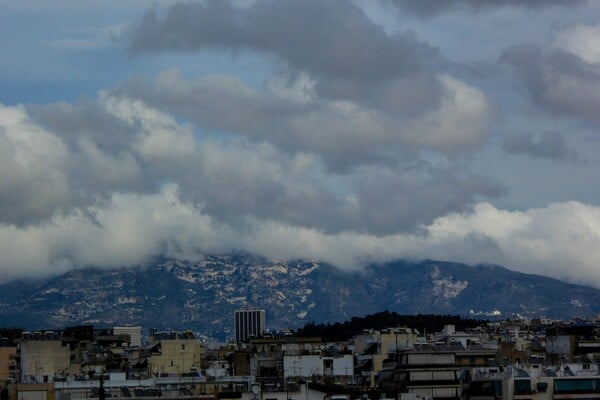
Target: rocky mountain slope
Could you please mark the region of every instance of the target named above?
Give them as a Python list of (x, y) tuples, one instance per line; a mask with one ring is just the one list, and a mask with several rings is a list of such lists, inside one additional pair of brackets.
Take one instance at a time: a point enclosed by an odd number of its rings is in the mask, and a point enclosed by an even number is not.
[(4, 326), (19, 326), (29, 329), (59, 327), (85, 323), (101, 326), (124, 324), (138, 324), (146, 328), (173, 329), (192, 329), (211, 337), (226, 338), (231, 335), (234, 310), (251, 306), (267, 309), (267, 325), (273, 329), (302, 326), (306, 322), (340, 321), (351, 317), (387, 310), (403, 314), (424, 313), (455, 314), (485, 318), (515, 315), (565, 318), (600, 314), (600, 290), (568, 284), (552, 279), (518, 273), (498, 266), (481, 265), (472, 267), (456, 263), (429, 261), (414, 263), (401, 261), (368, 267), (363, 272), (349, 273), (325, 264), (305, 261), (277, 262), (245, 255), (209, 256), (200, 261), (159, 260), (151, 265), (114, 270), (98, 269), (78, 269), (48, 280), (11, 282), (0, 286), (0, 320)]

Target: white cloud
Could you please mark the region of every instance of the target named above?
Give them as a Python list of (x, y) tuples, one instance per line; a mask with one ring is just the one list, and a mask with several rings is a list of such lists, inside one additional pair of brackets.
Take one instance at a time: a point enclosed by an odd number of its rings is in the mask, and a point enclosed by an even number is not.
[(469, 263), (496, 263), (521, 272), (532, 273), (600, 288), (600, 278), (597, 272), (597, 266), (600, 261), (600, 207), (574, 202), (552, 204), (545, 208), (520, 211), (509, 211), (498, 209), (487, 203), (479, 203), (471, 213), (449, 215), (438, 219), (424, 228), (425, 234), (407, 234), (376, 236), (347, 232), (334, 235), (327, 235), (311, 229), (298, 229), (287, 226), (264, 226), (248, 241), (247, 251), (255, 251), (275, 257), (310, 257), (354, 269), (367, 262), (389, 261), (399, 258), (419, 259), (430, 258)]
[[(176, 69), (159, 73), (153, 84), (139, 80), (127, 83), (110, 92), (111, 99), (126, 98), (129, 102), (146, 103), (153, 108), (166, 111), (178, 117), (193, 121), (201, 130), (226, 132), (259, 142), (266, 141), (289, 153), (305, 152), (320, 156), (325, 164), (334, 170), (340, 171), (357, 165), (379, 163), (385, 160), (397, 161), (412, 157), (424, 148), (444, 155), (463, 153), (482, 146), (487, 138), (494, 115), (493, 108), (483, 92), (461, 80), (446, 74), (436, 77), (433, 84), (441, 87), (440, 103), (430, 109), (416, 111), (410, 115), (374, 107), (359, 101), (348, 99), (331, 99), (319, 97), (315, 90), (315, 82), (307, 74), (300, 74), (296, 80), (283, 75), (271, 77), (262, 88), (256, 89), (234, 76), (220, 75), (203, 76), (195, 80), (187, 80)], [(389, 89), (389, 101), (399, 103), (399, 109), (410, 108), (411, 97), (407, 92), (408, 80), (396, 83), (403, 88)]]
[[(439, 240), (448, 242), (467, 238), (471, 235), (479, 235), (491, 239), (498, 249), (498, 255), (488, 261), (506, 265), (521, 271), (540, 274), (566, 280), (600, 287), (600, 279), (597, 273), (597, 266), (600, 259), (600, 207), (583, 204), (578, 201), (551, 204), (547, 207), (513, 212), (498, 209), (489, 204), (481, 204), (476, 207), (473, 214), (464, 216), (454, 215), (439, 219), (430, 230), (430, 234)], [(470, 257), (463, 257), (467, 262)]]
[(75, 210), (68, 214), (58, 214), (49, 221), (35, 226), (20, 228), (10, 225), (0, 225), (0, 251), (3, 255), (0, 269), (1, 275), (7, 278), (57, 274), (76, 266), (89, 265), (117, 267), (144, 263), (148, 258), (158, 254), (176, 256), (182, 253), (192, 253), (203, 247), (218, 249), (218, 244), (222, 239), (219, 227), (211, 223), (210, 217), (203, 215), (188, 204), (179, 202), (177, 186), (168, 185), (158, 194), (141, 196), (133, 194), (114, 194), (110, 202)]
[(444, 152), (458, 151), (463, 152), (467, 149), (480, 147), (486, 140), (489, 129), (489, 125), (493, 116), (492, 107), (486, 98), (485, 94), (476, 88), (448, 75), (442, 75), (438, 77), (444, 92), (439, 108), (427, 114), (413, 123), (408, 134), (416, 142)]
[(558, 48), (576, 55), (587, 62), (596, 64), (600, 63), (600, 25), (590, 25), (578, 24), (570, 28), (561, 31), (556, 34), (552, 44)]
[[(487, 190), (471, 188), (487, 184), (476, 179), (458, 178), (431, 168), (401, 170), (382, 167), (361, 168), (348, 175), (330, 174), (313, 154), (300, 152), (289, 158), (268, 142), (250, 144), (239, 140), (217, 140), (194, 137), (190, 127), (179, 123), (168, 114), (152, 109), (139, 100), (101, 94), (97, 105), (120, 123), (97, 116), (100, 112), (63, 106), (50, 108), (65, 128), (75, 126), (76, 132), (88, 132), (67, 146), (68, 132), (59, 137), (32, 121), (23, 107), (0, 107), (0, 140), (4, 141), (0, 185), (5, 193), (17, 193), (16, 204), (4, 204), (0, 230), (0, 276), (7, 278), (62, 272), (74, 266), (91, 265), (114, 267), (142, 263), (156, 255), (194, 257), (201, 253), (219, 253), (241, 250), (274, 258), (308, 258), (330, 262), (342, 268), (357, 269), (369, 262), (387, 261), (399, 258), (433, 258), (471, 263), (494, 262), (522, 271), (536, 273), (600, 287), (595, 267), (600, 260), (600, 207), (575, 202), (557, 203), (544, 208), (515, 211), (501, 210), (487, 203), (478, 203), (470, 212), (467, 206), (473, 197), (463, 192)], [(442, 78), (453, 93), (449, 106), (442, 104), (441, 110), (465, 103), (461, 98), (467, 96), (464, 117), (473, 108), (479, 113), (484, 102), (474, 91), (449, 77)], [(34, 224), (14, 225), (10, 214), (35, 215), (41, 203), (45, 212)], [(92, 186), (67, 186), (79, 172), (94, 180)], [(62, 207), (76, 191), (86, 191), (86, 201), (70, 207)], [(117, 127), (124, 122), (124, 131), (96, 130), (91, 120)], [(421, 223), (417, 233), (397, 226)], [(152, 189), (158, 182), (169, 183), (158, 193)], [(122, 140), (107, 139), (106, 134), (118, 135)], [(93, 116), (86, 126), (82, 116)], [(440, 208), (440, 198), (450, 202)], [(424, 215), (414, 212), (417, 208), (426, 210)]]
[(593, 122), (599, 120), (600, 100), (599, 90), (600, 84), (600, 65), (590, 63), (575, 54), (551, 47), (547, 48), (529, 45), (516, 45), (506, 50), (502, 55), (501, 60), (512, 66), (518, 77), (534, 103), (550, 112), (553, 117), (566, 115), (576, 117)]
[(7, 107), (0, 104), (0, 194), (0, 221), (14, 223), (28, 223), (48, 216), (68, 202), (68, 182), (65, 170), (64, 159), (67, 153), (65, 146), (58, 138), (47, 132), (30, 120), (23, 106)]
[[(70, 155), (75, 157), (74, 163), (85, 163), (95, 177), (95, 184), (102, 182), (110, 185), (122, 182), (126, 183), (139, 178), (142, 172), (140, 166), (133, 155), (126, 150), (113, 154), (103, 150), (94, 142), (87, 138), (83, 137), (78, 140), (78, 153)], [(72, 165), (75, 169), (77, 165)]]
[(349, 231), (331, 234), (315, 229), (250, 218), (245, 229), (238, 229), (215, 221), (200, 208), (181, 200), (178, 185), (166, 185), (160, 193), (146, 195), (114, 194), (110, 201), (65, 215), (57, 215), (48, 223), (22, 228), (0, 224), (0, 251), (3, 255), (0, 265), (0, 275), (6, 279), (24, 275), (55, 274), (76, 265), (95, 265), (114, 267), (143, 263), (158, 254), (176, 257), (193, 258), (202, 253), (220, 253), (241, 250), (277, 259), (302, 258), (326, 261), (345, 269), (358, 269), (370, 262), (382, 262), (400, 258), (419, 259), (427, 257), (471, 263), (486, 262), (504, 264), (512, 269), (600, 287), (597, 266), (600, 261), (600, 208), (576, 202), (557, 203), (544, 208), (513, 212), (498, 209), (487, 203), (479, 203), (471, 213), (450, 215), (440, 218), (424, 228), (424, 234), (397, 234), (377, 236)]
[[(161, 1), (136, 22), (120, 26), (149, 7), (146, 0), (0, 2), (11, 22), (2, 30), (9, 52), (2, 94), (6, 102), (77, 98), (77, 102), (24, 107), (0, 107), (0, 275), (6, 277), (58, 273), (80, 265), (120, 266), (140, 263), (157, 254), (176, 256), (243, 250), (278, 258), (313, 258), (351, 269), (400, 257), (498, 263), (523, 271), (599, 285), (596, 269), (600, 258), (597, 186), (589, 183), (599, 160), (595, 144), (600, 107), (600, 25), (576, 23), (594, 20), (598, 4), (549, 8), (548, 1), (462, 1), (456, 3), (384, 1), (367, 5), (353, 1)], [(531, 101), (547, 114), (527, 106), (497, 62), (499, 54), (515, 73)], [(485, 203), (504, 193), (504, 187), (526, 194), (501, 201), (522, 211), (507, 211)], [(579, 166), (550, 164), (548, 160), (572, 160), (575, 148), (586, 159)], [(84, 96), (117, 79), (124, 83), (91, 99)], [(490, 138), (490, 132), (512, 132), (517, 126), (521, 136)], [(137, 73), (158, 74), (154, 82), (127, 78)], [(532, 191), (528, 184), (550, 181), (553, 187)], [(123, 45), (140, 57), (123, 58)], [(552, 201), (572, 198), (587, 199), (590, 203)], [(493, 178), (494, 174), (507, 180), (500, 185)], [(402, 13), (388, 6), (396, 2)]]
[(125, 98), (115, 98), (102, 91), (99, 96), (99, 102), (108, 112), (134, 126), (140, 127), (136, 142), (132, 145), (141, 156), (149, 158), (154, 157), (162, 158), (187, 156), (194, 153), (195, 141), (191, 127), (178, 124), (172, 117), (155, 109), (152, 109), (139, 100), (133, 100)]

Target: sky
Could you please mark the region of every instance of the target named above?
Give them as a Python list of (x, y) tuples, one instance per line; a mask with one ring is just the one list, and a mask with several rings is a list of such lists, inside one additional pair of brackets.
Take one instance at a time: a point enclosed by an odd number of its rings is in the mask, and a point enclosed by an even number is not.
[(154, 1), (0, 0), (0, 280), (56, 275), (85, 265), (112, 268), (144, 264), (158, 255), (194, 260), (208, 254), (247, 252), (276, 260), (305, 259), (331, 263), (344, 270), (360, 270), (369, 264), (401, 259), (437, 259), (471, 264), (486, 263), (600, 288), (600, 2), (536, 0), (364, 0), (288, 0)]

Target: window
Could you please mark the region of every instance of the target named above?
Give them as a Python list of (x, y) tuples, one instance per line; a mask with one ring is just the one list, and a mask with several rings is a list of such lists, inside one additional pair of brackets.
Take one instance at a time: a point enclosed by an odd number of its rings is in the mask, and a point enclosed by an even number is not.
[(600, 393), (600, 379), (555, 379), (554, 384), (554, 390), (556, 394), (565, 393)]
[(545, 393), (547, 390), (548, 385), (547, 382), (538, 382), (536, 386), (538, 392), (543, 393)]
[(472, 381), (470, 388), (470, 394), (474, 396), (487, 396), (502, 397), (502, 381), (498, 380), (494, 380), (492, 381)]
[(522, 394), (530, 394), (531, 392), (531, 384), (529, 379), (520, 379), (514, 381), (514, 393), (515, 395)]

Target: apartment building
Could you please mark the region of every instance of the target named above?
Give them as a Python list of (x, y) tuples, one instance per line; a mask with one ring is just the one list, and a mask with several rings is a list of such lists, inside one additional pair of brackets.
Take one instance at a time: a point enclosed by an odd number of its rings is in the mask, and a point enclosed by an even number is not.
[(187, 331), (185, 332), (163, 332), (153, 334), (150, 339), (148, 362), (148, 369), (151, 374), (155, 376), (188, 373), (201, 370), (201, 362), (206, 350), (192, 332)]

